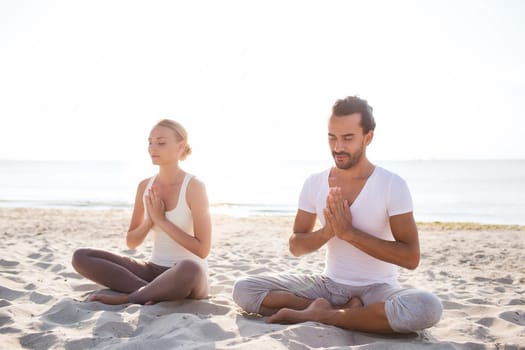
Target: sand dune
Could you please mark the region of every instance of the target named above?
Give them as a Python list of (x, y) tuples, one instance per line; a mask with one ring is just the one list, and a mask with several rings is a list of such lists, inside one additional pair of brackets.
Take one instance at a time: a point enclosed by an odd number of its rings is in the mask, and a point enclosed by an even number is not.
[(148, 258), (150, 251), (149, 244), (136, 251), (126, 250), (124, 240), (130, 212), (115, 210), (102, 211), (84, 210), (20, 209), (2, 208), (0, 212), (0, 348), (5, 349), (174, 349), (334, 349), (351, 347), (361, 349), (525, 349), (525, 232), (522, 227), (461, 229), (450, 227), (443, 229), (435, 225), (421, 225), (422, 262), (416, 271), (401, 270), (401, 284), (434, 291), (442, 300), (445, 308), (442, 320), (434, 327), (418, 334), (399, 336), (384, 336), (344, 330), (312, 322), (294, 325), (265, 324), (264, 318), (243, 314), (232, 301), (231, 293), (234, 280), (243, 275), (286, 271), (317, 272), (322, 270), (323, 251), (300, 258), (292, 257), (287, 250), (287, 241), (293, 218), (277, 217), (239, 218), (214, 215), (214, 239), (210, 262), (211, 297), (207, 300), (193, 301), (165, 302), (150, 306), (130, 305), (111, 306), (85, 301), (92, 291), (102, 288), (77, 274), (70, 265), (71, 254), (77, 248), (85, 246), (102, 248), (140, 258)]

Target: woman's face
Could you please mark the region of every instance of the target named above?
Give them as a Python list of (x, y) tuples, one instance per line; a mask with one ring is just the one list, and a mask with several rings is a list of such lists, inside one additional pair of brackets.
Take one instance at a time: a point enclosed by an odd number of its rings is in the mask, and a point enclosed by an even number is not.
[(148, 149), (153, 164), (158, 165), (180, 160), (181, 151), (184, 147), (185, 142), (177, 140), (175, 132), (170, 128), (162, 126), (155, 126), (151, 131), (148, 140), (149, 144)]

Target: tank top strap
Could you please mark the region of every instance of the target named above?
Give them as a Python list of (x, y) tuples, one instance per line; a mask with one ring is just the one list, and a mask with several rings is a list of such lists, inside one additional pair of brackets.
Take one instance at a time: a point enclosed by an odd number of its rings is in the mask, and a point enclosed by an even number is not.
[(153, 183), (158, 175), (159, 174), (156, 174), (150, 178), (145, 189), (145, 191), (144, 196), (147, 192), (147, 190), (149, 190), (152, 186)]
[(186, 193), (189, 182), (193, 176), (192, 174), (186, 173), (182, 184), (181, 187), (178, 200), (178, 203), (186, 203)]

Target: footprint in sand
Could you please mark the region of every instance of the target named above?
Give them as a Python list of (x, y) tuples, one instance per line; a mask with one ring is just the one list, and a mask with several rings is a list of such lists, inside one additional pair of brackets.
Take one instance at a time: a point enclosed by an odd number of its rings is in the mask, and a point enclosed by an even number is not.
[(494, 323), (496, 319), (493, 317), (484, 317), (475, 322), (475, 323), (480, 324), (486, 327), (491, 327)]
[(467, 300), (467, 302), (474, 304), (481, 305), (494, 305), (493, 303), (485, 299), (475, 298), (472, 298)]
[(132, 337), (136, 333), (136, 329), (128, 324), (123, 322), (118, 322), (111, 321), (100, 324), (102, 325), (96, 327), (94, 333), (100, 336), (108, 335), (113, 336), (119, 338), (123, 338)]
[(79, 339), (65, 342), (64, 347), (66, 349), (96, 349), (99, 344), (105, 340), (101, 338), (81, 338), (83, 339)]
[(60, 264), (55, 264), (51, 269), (52, 272), (57, 273), (63, 270), (67, 268), (64, 265)]
[(14, 322), (13, 318), (8, 314), (5, 312), (1, 312), (0, 315), (0, 327), (2, 327), (2, 328), (7, 325), (13, 324)]
[(20, 344), (23, 348), (38, 349), (48, 349), (57, 344), (58, 339), (56, 335), (45, 332), (41, 332), (35, 333), (25, 335), (20, 338)]
[(506, 276), (506, 277), (495, 279), (494, 280), (494, 281), (499, 283), (506, 284), (510, 285), (513, 284), (513, 278), (509, 276)]
[(19, 265), (19, 262), (17, 261), (13, 261), (2, 259), (0, 259), (0, 266), (5, 267), (13, 267)]
[(37, 287), (34, 283), (31, 283), (27, 284), (24, 288), (24, 289), (29, 291), (37, 289)]
[(32, 292), (30, 295), (30, 300), (35, 303), (38, 304), (44, 304), (48, 302), (53, 299), (53, 296), (47, 295), (42, 294), (37, 292)]
[(465, 308), (465, 305), (461, 304), (456, 302), (443, 300), (442, 303), (445, 310), (448, 310), (461, 309)]
[(85, 278), (79, 274), (75, 272), (63, 272), (58, 274), (59, 275), (66, 278), (72, 278), (81, 280)]
[(43, 262), (39, 262), (35, 264), (36, 266), (41, 268), (45, 270), (49, 268), (52, 264)]
[(93, 312), (90, 310), (86, 310), (80, 307), (81, 304), (77, 303), (70, 299), (66, 299), (68, 300), (63, 300), (56, 304), (49, 310), (43, 313), (41, 318), (43, 322), (47, 323), (65, 325), (74, 325), (93, 317)]
[(501, 318), (507, 321), (521, 326), (525, 326), (525, 312), (515, 311), (508, 311), (499, 315), (500, 317)]
[(26, 293), (19, 291), (4, 287), (0, 286), (0, 299), (5, 299), (11, 301), (12, 301), (19, 298), (20, 297)]
[(41, 252), (48, 253), (52, 253), (53, 251), (46, 246), (42, 247), (39, 251)]

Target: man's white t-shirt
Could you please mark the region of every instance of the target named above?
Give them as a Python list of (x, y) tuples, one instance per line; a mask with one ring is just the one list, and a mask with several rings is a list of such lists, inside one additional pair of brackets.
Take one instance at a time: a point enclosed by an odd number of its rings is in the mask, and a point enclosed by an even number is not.
[[(389, 217), (413, 211), (412, 199), (406, 182), (399, 176), (377, 165), (350, 208), (353, 226), (364, 232), (385, 240), (394, 240), (389, 223)], [(377, 283), (386, 283), (397, 286), (398, 271), (397, 266), (377, 259), (356, 248), (352, 245), (334, 236), (327, 242), (327, 246), (324, 275), (337, 282), (348, 285), (359, 286), (369, 285)], [(325, 225), (323, 210), (326, 206), (326, 199), (329, 193), (329, 179), (330, 169), (320, 173), (312, 175), (305, 181), (299, 199), (299, 209), (307, 212), (316, 214), (323, 226)]]

